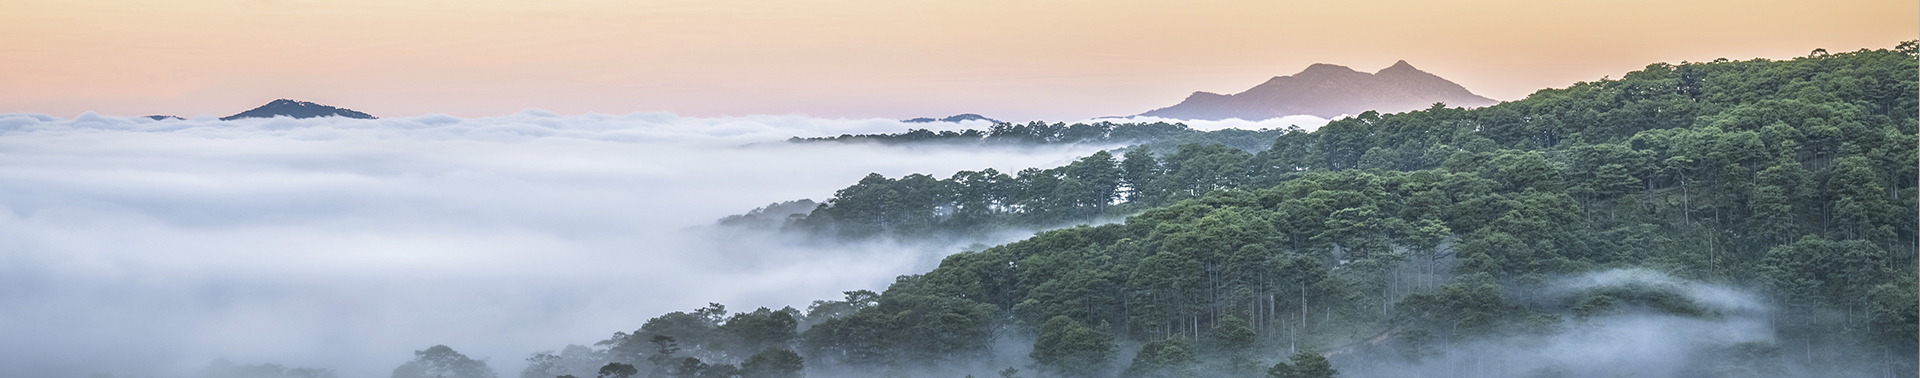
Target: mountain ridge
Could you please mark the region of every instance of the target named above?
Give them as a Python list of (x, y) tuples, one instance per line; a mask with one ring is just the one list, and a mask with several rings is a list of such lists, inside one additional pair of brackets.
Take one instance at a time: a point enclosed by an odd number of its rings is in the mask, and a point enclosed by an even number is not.
[(1494, 104), (1498, 101), (1474, 94), (1458, 84), (1416, 68), (1404, 60), (1372, 73), (1360, 72), (1345, 66), (1317, 62), (1293, 75), (1277, 76), (1237, 94), (1223, 94), (1201, 91), (1194, 92), (1178, 104), (1145, 112), (1138, 115), (1174, 119), (1214, 120), (1232, 119), (1258, 120), (1295, 115), (1309, 115), (1328, 118), (1361, 113), (1370, 110), (1393, 113), (1427, 108), (1437, 102), (1455, 106), (1476, 107)]

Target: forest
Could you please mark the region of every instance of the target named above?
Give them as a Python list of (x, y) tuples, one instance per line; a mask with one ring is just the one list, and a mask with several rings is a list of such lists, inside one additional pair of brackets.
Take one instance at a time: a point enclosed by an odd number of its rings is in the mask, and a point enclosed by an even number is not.
[[(1397, 114), (1366, 112), (1313, 130), (1287, 129), (1211, 136), (1235, 143), (1154, 143), (1200, 133), (1176, 124), (1001, 124), (988, 131), (836, 137), (827, 141), (1029, 138), (1034, 142), (1101, 140), (1136, 143), (1115, 152), (1098, 152), (1061, 167), (957, 172), (950, 177), (870, 175), (825, 200), (777, 204), (720, 221), (724, 228), (783, 234), (796, 240), (961, 240), (999, 230), (1046, 229), (1025, 240), (948, 255), (932, 272), (901, 276), (883, 291), (856, 290), (806, 306), (731, 312), (722, 304), (660, 315), (597, 342), (533, 355), (520, 377), (1238, 377), (1427, 376), (1433, 377), (1798, 376), (1915, 377), (1920, 211), (1916, 190), (1920, 75), (1914, 41), (1889, 49), (1813, 53), (1796, 59), (1660, 63), (1621, 76), (1538, 91), (1523, 99), (1471, 110), (1444, 106)], [(437, 345), (395, 371), (394, 377), (493, 377), (484, 365)], [(1152, 138), (1130, 139), (1121, 130), (1142, 130)], [(1237, 148), (1251, 139), (1263, 148)]]

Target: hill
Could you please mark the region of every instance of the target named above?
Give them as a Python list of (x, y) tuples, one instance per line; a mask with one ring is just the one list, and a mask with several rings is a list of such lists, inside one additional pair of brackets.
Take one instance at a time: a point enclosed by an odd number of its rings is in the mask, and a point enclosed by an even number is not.
[(277, 116), (282, 116), (294, 118), (308, 118), (333, 116), (360, 119), (373, 119), (377, 117), (362, 112), (309, 102), (284, 99), (277, 99), (265, 105), (220, 119), (226, 121), (247, 118), (271, 118)]
[(1294, 75), (1275, 77), (1241, 93), (1224, 95), (1207, 92), (1195, 92), (1179, 104), (1146, 112), (1139, 115), (1175, 119), (1216, 120), (1230, 119), (1257, 120), (1294, 115), (1309, 115), (1325, 118), (1359, 114), (1368, 110), (1391, 113), (1423, 109), (1435, 103), (1443, 103), (1453, 106), (1476, 107), (1491, 105), (1497, 101), (1473, 94), (1460, 85), (1415, 68), (1403, 60), (1375, 73), (1358, 72), (1347, 67), (1328, 64), (1315, 64)]
[(1449, 376), (1914, 376), (1920, 369), (1920, 290), (1916, 277), (1920, 160), (1920, 63), (1913, 41), (1892, 50), (1868, 50), (1791, 59), (1658, 64), (1611, 79), (1539, 91), (1522, 100), (1475, 109), (1436, 107), (1396, 114), (1364, 112), (1310, 132), (1290, 129), (1257, 154), (1218, 145), (1187, 144), (1164, 156), (1138, 150), (1116, 157), (1103, 151), (1064, 166), (1006, 174), (983, 169), (948, 177), (871, 175), (802, 213), (804, 202), (758, 212), (789, 216), (745, 223), (804, 236), (914, 239), (1130, 214), (1124, 223), (1056, 229), (1016, 242), (948, 256), (930, 273), (901, 276), (882, 292), (858, 290), (807, 307), (729, 313), (720, 305), (662, 315), (575, 353), (535, 354), (525, 376), (591, 375), (595, 366), (630, 365), (662, 377), (763, 369), (773, 363), (816, 376), (1015, 376), (1066, 377), (1329, 377), (1389, 377), (1441, 372)]
[(949, 122), (956, 123), (964, 121), (973, 120), (985, 121), (991, 123), (1001, 123), (1000, 121), (980, 115), (971, 113), (966, 113), (937, 119), (926, 117), (913, 118), (901, 121), (907, 123), (921, 123), (944, 122)]

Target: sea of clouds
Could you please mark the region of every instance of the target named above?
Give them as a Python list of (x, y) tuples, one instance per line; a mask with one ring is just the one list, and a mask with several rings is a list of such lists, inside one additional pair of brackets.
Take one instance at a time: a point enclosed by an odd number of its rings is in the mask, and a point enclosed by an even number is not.
[[(958, 170), (1052, 167), (1110, 146), (956, 147), (782, 142), (789, 137), (988, 127), (985, 122), (913, 124), (881, 119), (825, 119), (796, 116), (693, 118), (663, 113), (560, 115), (538, 109), (505, 116), (471, 119), (440, 115), (368, 120), (337, 118), (217, 120), (210, 116), (164, 121), (87, 113), (71, 119), (32, 114), (0, 114), (0, 376), (179, 376), (194, 372), (215, 359), (337, 369), (343, 377), (382, 376), (429, 345), (447, 344), (512, 376), (529, 354), (635, 329), (649, 316), (721, 302), (733, 308), (804, 306), (812, 300), (838, 298), (840, 290), (881, 289), (897, 275), (924, 272), (938, 259), (889, 244), (797, 247), (765, 242), (717, 247), (711, 231), (691, 232), (721, 217), (779, 201), (806, 198), (821, 200), (872, 171), (893, 177), (916, 172), (944, 177)], [(1189, 123), (1199, 129), (1284, 127), (1301, 121)]]

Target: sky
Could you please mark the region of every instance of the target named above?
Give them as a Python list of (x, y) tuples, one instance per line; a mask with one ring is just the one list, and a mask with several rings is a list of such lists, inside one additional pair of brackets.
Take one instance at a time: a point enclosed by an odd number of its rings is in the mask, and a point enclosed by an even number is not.
[(1907, 0), (1731, 1), (1596, 0), (1592, 1), (1482, 0), (1239, 1), (1033, 0), (928, 1), (922, 0), (385, 1), (221, 0), (145, 1), (0, 0), (0, 113), (38, 113), (71, 118), (89, 110), (108, 115), (229, 115), (280, 98), (315, 101), (389, 117), (436, 113), (467, 117), (502, 116), (533, 107), (563, 114), (665, 112), (688, 116), (801, 115), (824, 118), (902, 118), (977, 113), (1005, 120), (1066, 120), (1134, 114), (1176, 103), (1194, 91), (1232, 93), (1319, 62), (1371, 72), (1403, 60), (1496, 100), (1517, 100), (1538, 89), (1620, 75), (1650, 63), (1806, 56), (1814, 47), (1837, 51), (1886, 47), (1920, 37), (1920, 4)]

